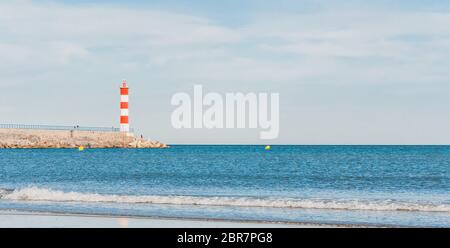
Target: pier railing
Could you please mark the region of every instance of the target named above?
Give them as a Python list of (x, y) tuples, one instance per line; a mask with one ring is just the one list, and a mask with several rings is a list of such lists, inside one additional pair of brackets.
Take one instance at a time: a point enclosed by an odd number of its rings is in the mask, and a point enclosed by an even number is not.
[[(120, 132), (120, 128), (110, 127), (87, 127), (75, 125), (73, 126), (68, 126), (46, 125), (37, 125), (17, 124), (0, 124), (0, 129), (26, 129), (47, 130), (68, 131), (86, 131), (107, 132)], [(130, 130), (131, 132), (134, 130)]]

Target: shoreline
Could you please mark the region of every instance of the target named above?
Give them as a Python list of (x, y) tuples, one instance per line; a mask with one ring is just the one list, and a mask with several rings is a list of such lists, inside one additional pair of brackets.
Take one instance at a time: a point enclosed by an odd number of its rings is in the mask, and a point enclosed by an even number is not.
[(102, 228), (363, 228), (378, 228), (382, 226), (355, 225), (351, 224), (328, 224), (301, 222), (278, 222), (262, 221), (240, 220), (212, 219), (189, 218), (167, 217), (147, 217), (143, 216), (107, 215), (72, 213), (33, 212), (29, 211), (0, 210), (0, 228), (95, 228), (97, 227)]

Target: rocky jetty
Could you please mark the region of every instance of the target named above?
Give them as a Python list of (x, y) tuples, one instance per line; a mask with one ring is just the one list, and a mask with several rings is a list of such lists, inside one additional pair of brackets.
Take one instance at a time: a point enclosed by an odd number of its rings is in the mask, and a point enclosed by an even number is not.
[(140, 138), (137, 138), (118, 132), (76, 131), (78, 130), (67, 131), (39, 130), (16, 129), (0, 129), (0, 148), (76, 148), (82, 146), (88, 148), (165, 148), (168, 146), (157, 141), (152, 141)]

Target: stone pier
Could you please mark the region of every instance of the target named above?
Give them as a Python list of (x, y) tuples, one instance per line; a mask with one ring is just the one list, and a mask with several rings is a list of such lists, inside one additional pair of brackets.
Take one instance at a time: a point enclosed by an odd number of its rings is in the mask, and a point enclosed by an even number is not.
[(168, 146), (157, 141), (152, 141), (140, 138), (130, 137), (123, 133), (117, 132), (87, 131), (70, 130), (62, 131), (46, 130), (24, 129), (0, 129), (0, 148), (76, 148), (82, 146), (89, 148), (165, 148)]

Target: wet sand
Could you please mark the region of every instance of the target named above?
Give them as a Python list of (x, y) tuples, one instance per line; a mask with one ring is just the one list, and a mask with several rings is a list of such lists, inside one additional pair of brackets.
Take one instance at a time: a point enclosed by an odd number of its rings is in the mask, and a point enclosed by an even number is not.
[(292, 223), (243, 222), (236, 221), (216, 220), (184, 219), (168, 218), (125, 217), (127, 216), (111, 216), (93, 215), (71, 214), (39, 213), (30, 212), (0, 211), (0, 228), (300, 228), (339, 227), (339, 226), (328, 225)]

